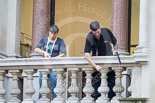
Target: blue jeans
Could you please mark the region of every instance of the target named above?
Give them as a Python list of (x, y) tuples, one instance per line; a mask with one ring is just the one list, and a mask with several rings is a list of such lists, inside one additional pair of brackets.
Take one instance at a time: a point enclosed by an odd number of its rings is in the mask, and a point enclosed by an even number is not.
[[(56, 96), (55, 92), (54, 94), (54, 89), (56, 86), (56, 75), (57, 77), (56, 72), (52, 72), (48, 74), (49, 79), (50, 77), (50, 82), (52, 94), (52, 101)], [(39, 73), (39, 85), (41, 89), (42, 83), (42, 79), (41, 81), (42, 75), (43, 74)], [(39, 92), (39, 100), (42, 96)]]

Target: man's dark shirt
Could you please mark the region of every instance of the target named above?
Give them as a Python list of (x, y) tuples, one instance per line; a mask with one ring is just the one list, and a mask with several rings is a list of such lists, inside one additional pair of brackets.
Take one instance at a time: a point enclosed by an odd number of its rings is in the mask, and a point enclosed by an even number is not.
[[(101, 36), (103, 35), (100, 36), (99, 40), (96, 38), (92, 32), (91, 32), (87, 35), (91, 35), (89, 34), (93, 35), (93, 40), (94, 44), (93, 42), (94, 45), (93, 46), (89, 45), (91, 44), (89, 40), (86, 37), (86, 40), (84, 52), (86, 53), (90, 53), (92, 50), (92, 56), (96, 56), (96, 49), (98, 49), (98, 56), (105, 56), (107, 55), (106, 51), (107, 52), (106, 46), (108, 45), (105, 43), (109, 42), (103, 39), (105, 38)], [(108, 86), (110, 90), (108, 94), (108, 98), (110, 98), (110, 101), (115, 95), (115, 94), (112, 89), (114, 87), (115, 83), (115, 73), (116, 72), (112, 71), (107, 74), (108, 78), (107, 77), (108, 85)], [(99, 78), (96, 82), (96, 77), (97, 79), (99, 75), (99, 77), (101, 76), (100, 72), (96, 71), (92, 74), (93, 78), (93, 86), (95, 90), (95, 92), (93, 96), (95, 101), (96, 100), (97, 100), (98, 97), (100, 97), (100, 93), (98, 91), (98, 87), (99, 87), (101, 83), (101, 79)], [(109, 35), (111, 40), (111, 43), (114, 45), (116, 45), (117, 40), (116, 39), (113, 34), (109, 29), (105, 28), (105, 29)], [(110, 51), (111, 53), (108, 54), (112, 55), (112, 52), (113, 51)], [(101, 29), (103, 29), (102, 27)], [(109, 46), (111, 46), (110, 44)]]
[[(106, 56), (106, 51), (107, 53), (106, 48), (106, 43), (105, 45), (106, 41), (103, 39), (105, 38), (101, 36), (103, 35), (101, 35), (98, 41), (97, 37), (96, 39), (93, 33), (91, 32), (87, 35), (92, 34), (93, 34), (94, 45), (92, 46), (91, 46), (89, 41), (86, 37), (85, 49), (84, 52), (86, 53), (90, 53), (92, 50), (92, 56), (96, 56), (96, 49), (98, 49), (98, 56)], [(109, 29), (105, 28), (109, 35), (110, 35), (111, 41), (112, 44), (115, 45), (117, 41), (113, 34), (112, 33)], [(102, 27), (101, 29), (103, 29)]]

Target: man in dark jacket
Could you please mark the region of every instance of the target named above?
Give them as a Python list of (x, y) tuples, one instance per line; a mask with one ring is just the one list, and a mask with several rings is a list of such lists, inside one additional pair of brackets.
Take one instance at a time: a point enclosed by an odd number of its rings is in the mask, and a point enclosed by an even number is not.
[[(100, 70), (101, 72), (103, 68), (99, 65), (96, 65), (92, 59), (90, 53), (92, 50), (92, 56), (111, 56), (116, 54), (117, 48), (117, 44), (116, 46), (117, 41), (116, 39), (110, 30), (106, 28), (100, 28), (100, 24), (96, 21), (92, 21), (94, 22), (91, 22), (90, 26), (91, 32), (87, 35), (86, 40), (84, 52), (85, 52), (85, 56), (86, 58), (89, 62), (96, 70), (92, 75), (93, 76), (93, 80), (99, 73), (100, 76)], [(115, 84), (115, 75), (114, 71), (112, 71), (107, 74), (108, 76), (108, 80), (107, 78), (109, 89), (110, 87), (110, 93), (109, 91), (108, 96), (111, 100), (115, 95), (115, 94), (112, 89)], [(97, 92), (99, 91), (97, 90), (101, 83), (101, 80), (97, 81), (96, 80), (94, 84), (95, 94), (94, 99), (96, 100), (100, 95), (101, 94)]]

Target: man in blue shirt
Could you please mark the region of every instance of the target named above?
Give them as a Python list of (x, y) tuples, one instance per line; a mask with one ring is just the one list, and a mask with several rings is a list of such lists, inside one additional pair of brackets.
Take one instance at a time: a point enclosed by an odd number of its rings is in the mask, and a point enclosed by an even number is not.
[[(62, 39), (58, 37), (57, 37), (59, 30), (59, 28), (55, 25), (54, 25), (50, 27), (49, 32), (49, 36), (47, 37), (43, 37), (39, 42), (34, 50), (36, 52), (44, 55), (45, 58), (58, 57), (64, 57), (66, 54), (66, 46), (63, 39)], [(50, 81), (51, 83), (52, 98), (53, 100), (56, 96), (56, 95), (53, 90), (54, 90), (54, 89), (56, 85), (56, 72), (53, 72), (49, 74)], [(42, 75), (40, 73), (39, 80), (40, 87), (41, 89), (42, 82), (41, 77), (42, 79)], [(41, 98), (41, 94), (40, 93), (39, 98)]]

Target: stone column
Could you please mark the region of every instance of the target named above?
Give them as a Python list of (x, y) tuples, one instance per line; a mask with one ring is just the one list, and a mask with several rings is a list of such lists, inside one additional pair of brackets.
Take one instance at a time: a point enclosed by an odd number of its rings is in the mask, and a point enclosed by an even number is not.
[(7, 37), (6, 52), (6, 53), (9, 59), (10, 58), (15, 58), (16, 56), (20, 56), (20, 35), (21, 19), (21, 0), (7, 0), (7, 34), (6, 32)]
[(129, 54), (128, 51), (128, 0), (112, 0), (112, 31), (115, 36), (117, 39), (117, 41), (120, 53), (123, 55), (125, 55)]
[(32, 51), (33, 51), (35, 47), (41, 38), (45, 36), (48, 36), (47, 31), (49, 30), (50, 18), (50, 0), (33, 0), (33, 20), (32, 35)]
[[(40, 40), (41, 38), (48, 35), (47, 32), (49, 28), (50, 20), (50, 0), (33, 0), (33, 18), (32, 33), (32, 51), (30, 55), (31, 58), (43, 58), (43, 55), (36, 53), (34, 53), (34, 49), (37, 44)], [(37, 79), (37, 75), (39, 79), (39, 73), (38, 71), (35, 75)], [(35, 89), (38, 93), (39, 88), (37, 87), (35, 87)]]
[(4, 15), (0, 17), (0, 59), (6, 58), (7, 57), (6, 53), (6, 49), (7, 37), (6, 35), (7, 31), (7, 0), (1, 0), (0, 3), (0, 9), (1, 7), (0, 11), (0, 15)]
[(135, 54), (142, 54), (142, 53), (146, 54), (147, 52), (148, 40), (147, 42), (148, 38), (147, 40), (148, 36), (147, 23), (148, 23), (147, 16), (148, 16), (147, 7), (147, 0), (140, 0), (140, 10), (139, 25), (139, 45), (137, 46), (138, 50), (134, 51)]
[(154, 66), (155, 62), (154, 64), (155, 58), (155, 52), (154, 54), (155, 49), (154, 42), (155, 42), (154, 37), (155, 39), (154, 29), (155, 21), (154, 17), (155, 19), (155, 10), (154, 12), (155, 6), (155, 0), (147, 0), (148, 4), (147, 6), (148, 10), (147, 8), (148, 14), (148, 20), (147, 18), (148, 22), (148, 27), (147, 31), (148, 29), (149, 41), (149, 54), (150, 52), (149, 56), (150, 54), (149, 59), (149, 66), (150, 74), (149, 72), (150, 76), (149, 74), (150, 80), (149, 78), (151, 86), (150, 85), (151, 90), (150, 88), (150, 94), (149, 103), (154, 103), (155, 99), (155, 94), (154, 96), (155, 90), (155, 81), (154, 77), (155, 73), (154, 75), (155, 71), (154, 67), (155, 65)]

